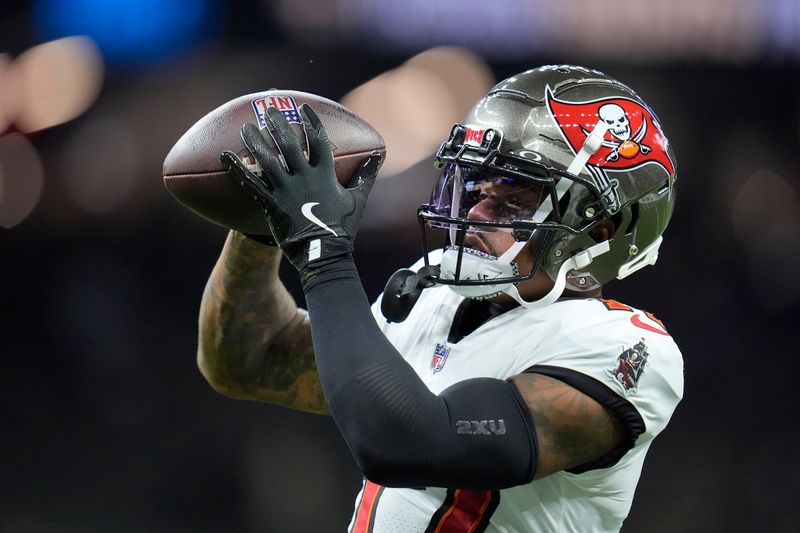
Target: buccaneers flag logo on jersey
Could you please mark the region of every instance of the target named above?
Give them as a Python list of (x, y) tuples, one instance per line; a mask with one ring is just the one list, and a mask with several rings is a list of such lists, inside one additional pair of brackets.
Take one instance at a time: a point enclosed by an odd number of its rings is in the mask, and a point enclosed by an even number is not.
[(605, 135), (602, 147), (587, 162), (591, 165), (596, 165), (608, 170), (623, 170), (632, 169), (650, 163), (655, 163), (661, 166), (671, 177), (674, 173), (674, 164), (667, 151), (667, 141), (662, 132), (659, 124), (650, 110), (639, 102), (625, 97), (604, 98), (582, 102), (569, 102), (557, 100), (548, 86), (546, 93), (546, 99), (549, 110), (559, 126), (564, 137), (575, 153), (579, 151), (588, 136), (600, 119), (608, 125), (608, 131)]
[(649, 355), (643, 338), (632, 347), (624, 350), (618, 357), (615, 366), (607, 371), (623, 388), (626, 394), (632, 394), (636, 392), (640, 378), (644, 372)]

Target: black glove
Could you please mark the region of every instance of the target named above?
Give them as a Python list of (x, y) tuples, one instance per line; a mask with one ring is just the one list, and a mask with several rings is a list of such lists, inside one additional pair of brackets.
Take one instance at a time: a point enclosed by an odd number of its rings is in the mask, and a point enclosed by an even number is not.
[(260, 178), (246, 169), (235, 153), (225, 151), (220, 156), (223, 165), (257, 201), (263, 205), (274, 238), (289, 260), (301, 274), (309, 264), (351, 254), (360, 219), (380, 164), (380, 154), (372, 153), (354, 179), (353, 188), (343, 188), (335, 176), (333, 157), (327, 135), (319, 119), (312, 109), (304, 104), (299, 108), (308, 142), (308, 160), (304, 155), (299, 142), (282, 113), (272, 108), (267, 110), (267, 129), (283, 158), (283, 162), (274, 154), (258, 128), (252, 124), (245, 124), (241, 130), (244, 143), (262, 168), (263, 174)]

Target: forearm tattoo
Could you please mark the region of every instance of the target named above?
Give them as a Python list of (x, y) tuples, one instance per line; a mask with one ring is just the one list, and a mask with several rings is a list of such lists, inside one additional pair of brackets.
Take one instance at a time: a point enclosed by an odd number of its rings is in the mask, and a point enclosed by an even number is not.
[(321, 413), (327, 410), (316, 370), (308, 320), (305, 312), (299, 309), (277, 277), (280, 255), (277, 249), (264, 246), (231, 232), (205, 289), (200, 311), (199, 360), (201, 368), (220, 391), (231, 396), (280, 404), (307, 411)]

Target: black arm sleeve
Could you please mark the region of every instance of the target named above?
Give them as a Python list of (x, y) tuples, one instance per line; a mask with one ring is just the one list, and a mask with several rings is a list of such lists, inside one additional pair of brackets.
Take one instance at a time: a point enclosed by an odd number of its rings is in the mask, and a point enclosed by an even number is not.
[(515, 387), (506, 381), (488, 378), (477, 378), (458, 383), (437, 396), (429, 390), (379, 329), (372, 315), (355, 267), (350, 259), (340, 259), (302, 275), (311, 325), (313, 342), (319, 375), (331, 414), (363, 473), (368, 479), (386, 486), (407, 487), (431, 486), (490, 489), (498, 489), (527, 483), (533, 479), (536, 462), (536, 438), (531, 415)]

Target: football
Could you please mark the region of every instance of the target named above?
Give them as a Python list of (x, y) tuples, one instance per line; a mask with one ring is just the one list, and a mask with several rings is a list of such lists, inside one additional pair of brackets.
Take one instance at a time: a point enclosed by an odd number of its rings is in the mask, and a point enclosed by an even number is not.
[[(245, 233), (267, 235), (270, 231), (261, 206), (224, 171), (219, 159), (220, 153), (227, 149), (235, 153), (256, 173), (261, 171), (239, 135), (243, 125), (249, 121), (264, 129), (267, 107), (276, 108), (286, 116), (307, 154), (307, 143), (299, 110), (299, 105), (307, 104), (317, 113), (329, 137), (338, 181), (346, 187), (359, 167), (374, 150), (385, 156), (385, 143), (381, 135), (365, 121), (337, 102), (304, 92), (273, 89), (238, 97), (213, 110), (198, 121), (179, 139), (167, 155), (163, 165), (163, 180), (168, 191), (182, 204), (195, 213), (216, 224)], [(275, 154), (279, 152), (267, 134), (267, 140)]]

